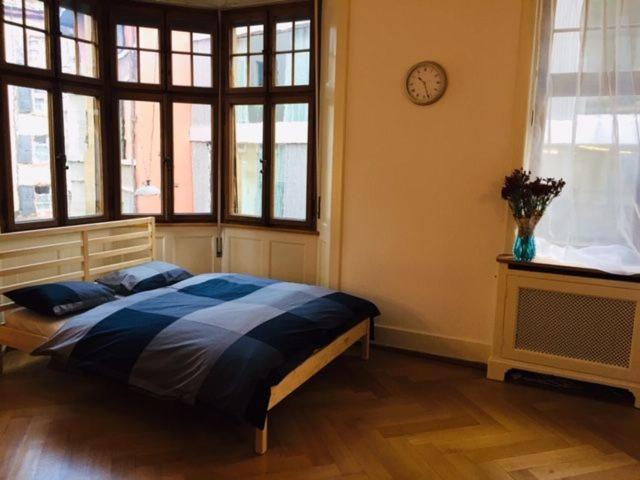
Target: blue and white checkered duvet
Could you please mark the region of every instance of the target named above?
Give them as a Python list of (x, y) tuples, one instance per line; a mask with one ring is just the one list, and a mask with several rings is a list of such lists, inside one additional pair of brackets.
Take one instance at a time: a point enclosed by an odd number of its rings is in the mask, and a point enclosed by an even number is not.
[(203, 404), (262, 427), (266, 416), (271, 386), (314, 351), (364, 319), (379, 315), (378, 309), (370, 302), (350, 295), (319, 287), (233, 274), (206, 274), (193, 277), (168, 287), (142, 292), (104, 304), (71, 318), (53, 337), (35, 351), (35, 355), (51, 355), (59, 364), (109, 376), (156, 395), (176, 398), (191, 404)]

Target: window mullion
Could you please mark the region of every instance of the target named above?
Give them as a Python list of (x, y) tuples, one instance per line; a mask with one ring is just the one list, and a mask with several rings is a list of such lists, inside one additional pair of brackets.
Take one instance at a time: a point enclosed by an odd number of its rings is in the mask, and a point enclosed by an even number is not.
[(52, 149), (54, 166), (54, 176), (52, 180), (52, 193), (55, 192), (54, 196), (55, 200), (57, 220), (58, 224), (63, 225), (67, 223), (69, 219), (67, 202), (66, 167), (67, 169), (64, 135), (62, 97), (62, 90), (60, 85), (57, 81), (52, 91), (52, 110), (50, 116), (52, 123), (52, 133), (53, 145)]

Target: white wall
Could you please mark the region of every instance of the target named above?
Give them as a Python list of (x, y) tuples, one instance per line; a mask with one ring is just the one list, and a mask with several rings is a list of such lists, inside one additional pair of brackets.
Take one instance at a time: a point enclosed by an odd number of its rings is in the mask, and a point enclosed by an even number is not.
[[(526, 54), (531, 45), (521, 42), (522, 33), (529, 39), (535, 2), (527, 0), (397, 0), (392, 9), (386, 0), (351, 0), (343, 198), (341, 288), (374, 300), (382, 311), (378, 341), (412, 349), (480, 361), (486, 360), (491, 339), (496, 291), (496, 255), (504, 251), (507, 213), (498, 192), (504, 175), (520, 162), (523, 133), (521, 117), (526, 110), (526, 89), (521, 84), (521, 50)], [(449, 77), (449, 89), (441, 101), (427, 108), (413, 105), (404, 97), (403, 80), (408, 67), (421, 60), (435, 60), (443, 65)]]

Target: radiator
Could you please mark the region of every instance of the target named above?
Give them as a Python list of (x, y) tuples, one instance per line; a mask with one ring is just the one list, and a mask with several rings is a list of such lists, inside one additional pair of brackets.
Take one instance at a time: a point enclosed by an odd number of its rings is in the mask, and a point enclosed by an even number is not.
[(634, 301), (528, 288), (519, 288), (516, 324), (515, 349), (537, 352), (627, 368), (630, 366), (631, 350), (636, 305)]
[(636, 406), (640, 407), (640, 314), (637, 307), (640, 300), (640, 283), (624, 279), (555, 274), (551, 265), (540, 271), (523, 269), (521, 265), (503, 261), (500, 267), (494, 336), (491, 357), (488, 362), (487, 378), (503, 380), (507, 370), (516, 369), (570, 378), (628, 389), (636, 398)]

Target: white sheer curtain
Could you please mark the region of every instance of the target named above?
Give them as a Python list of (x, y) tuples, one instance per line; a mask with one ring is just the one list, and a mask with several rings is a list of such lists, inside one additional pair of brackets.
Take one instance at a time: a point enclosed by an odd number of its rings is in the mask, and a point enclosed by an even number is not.
[(613, 273), (640, 274), (640, 0), (542, 0), (539, 53), (534, 112), (529, 145), (529, 168), (538, 176), (564, 178), (567, 184), (562, 194), (554, 200), (536, 230), (538, 259), (605, 270)]

